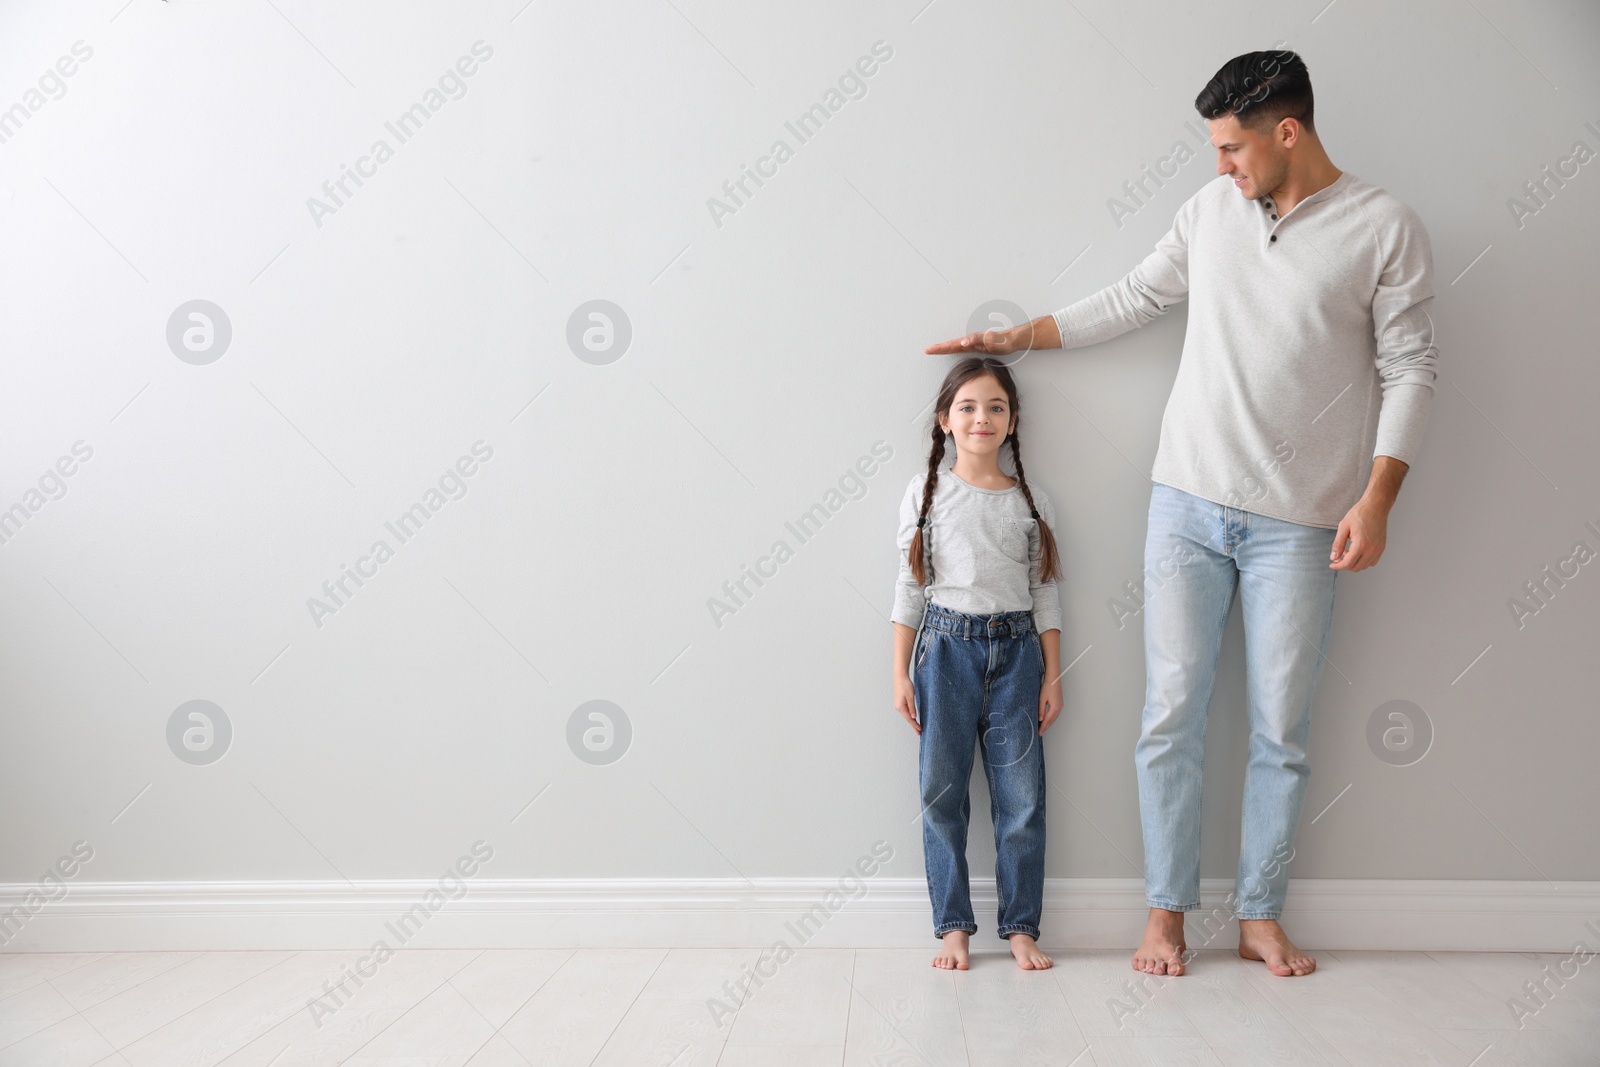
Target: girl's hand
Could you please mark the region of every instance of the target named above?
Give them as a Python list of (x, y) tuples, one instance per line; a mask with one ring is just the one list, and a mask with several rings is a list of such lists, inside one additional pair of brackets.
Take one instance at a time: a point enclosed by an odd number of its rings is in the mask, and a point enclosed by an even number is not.
[(1039, 706), (1040, 734), (1042, 735), (1057, 718), (1062, 711), (1064, 702), (1060, 677), (1045, 682), (1041, 689)]
[(895, 678), (895, 695), (894, 704), (895, 708), (920, 736), (923, 726), (916, 720), (913, 685), (909, 675)]

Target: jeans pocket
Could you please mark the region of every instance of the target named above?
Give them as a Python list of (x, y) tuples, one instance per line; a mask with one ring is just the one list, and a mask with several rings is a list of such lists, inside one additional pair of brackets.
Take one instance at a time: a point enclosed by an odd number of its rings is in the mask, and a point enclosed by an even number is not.
[(920, 647), (916, 655), (913, 670), (920, 670), (927, 657), (932, 638), (935, 631), (926, 628), (919, 633)]

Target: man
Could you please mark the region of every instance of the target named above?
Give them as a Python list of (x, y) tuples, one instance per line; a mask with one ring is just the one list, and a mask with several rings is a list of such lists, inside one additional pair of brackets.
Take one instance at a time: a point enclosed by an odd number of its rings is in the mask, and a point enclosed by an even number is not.
[(1014, 328), (974, 334), (927, 348), (928, 353), (998, 352), (1091, 345), (1148, 323), (1187, 298), (1191, 305), (1182, 357), (1161, 426), (1145, 551), (1144, 631), (1147, 680), (1141, 735), (1136, 747), (1149, 918), (1132, 966), (1151, 975), (1181, 975), (1186, 969), (1183, 912), (1199, 908), (1200, 785), (1205, 723), (1223, 629), (1236, 592), (1242, 597), (1250, 732), (1236, 888), (1230, 899), (1240, 927), (1239, 953), (1282, 976), (1310, 974), (1316, 962), (1292, 943), (1279, 924), (1306, 783), (1310, 711), (1326, 654), (1337, 572), (1367, 570), (1383, 555), (1388, 514), (1420, 443), (1436, 377), (1430, 240), (1418, 216), (1405, 203), (1331, 163), (1313, 125), (1313, 92), (1304, 62), (1291, 50), (1243, 54), (1224, 65), (1195, 100), (1218, 153), (1218, 177), (1185, 202), (1157, 248), (1122, 280), (1058, 311)]

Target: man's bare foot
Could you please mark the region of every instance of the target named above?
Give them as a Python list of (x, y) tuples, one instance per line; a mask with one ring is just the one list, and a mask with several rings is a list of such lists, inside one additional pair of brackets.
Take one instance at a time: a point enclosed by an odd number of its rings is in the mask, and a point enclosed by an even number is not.
[(1239, 924), (1240, 931), (1239, 954), (1244, 959), (1265, 962), (1271, 972), (1280, 976), (1301, 976), (1309, 974), (1315, 969), (1316, 961), (1292, 944), (1277, 921), (1272, 919), (1254, 920), (1240, 919)]
[(969, 969), (969, 958), (968, 951), (969, 933), (963, 930), (953, 930), (942, 936), (943, 947), (931, 962), (933, 967), (945, 969)]
[(1183, 913), (1151, 907), (1142, 941), (1132, 960), (1133, 969), (1156, 975), (1180, 976), (1184, 973), (1183, 954), (1185, 950)]
[(1020, 933), (1012, 933), (1008, 939), (1011, 951), (1021, 969), (1046, 969), (1053, 966), (1053, 961), (1039, 949), (1036, 940), (1028, 935)]

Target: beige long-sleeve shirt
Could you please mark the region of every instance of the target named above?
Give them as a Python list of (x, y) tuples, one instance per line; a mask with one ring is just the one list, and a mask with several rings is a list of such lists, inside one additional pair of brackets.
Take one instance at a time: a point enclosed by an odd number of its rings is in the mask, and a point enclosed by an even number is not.
[(1385, 191), (1345, 171), (1333, 183), (1302, 200), (1281, 218), (1270, 198), (1246, 200), (1226, 174), (1205, 185), (1179, 208), (1172, 228), (1141, 263), (1116, 283), (1053, 313), (1066, 349), (1097, 343), (1152, 321), (1186, 298), (1190, 304), (1187, 330), (1177, 375), (1164, 414), (1151, 479), (1239, 509), (1313, 526), (1336, 527), (1366, 487), (1374, 456), (1388, 455), (1412, 465), (1419, 449), (1438, 371), (1431, 313), (1434, 296), (1430, 238), (1416, 212)]

